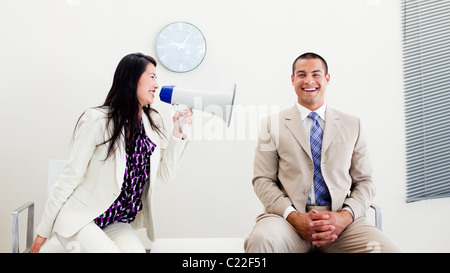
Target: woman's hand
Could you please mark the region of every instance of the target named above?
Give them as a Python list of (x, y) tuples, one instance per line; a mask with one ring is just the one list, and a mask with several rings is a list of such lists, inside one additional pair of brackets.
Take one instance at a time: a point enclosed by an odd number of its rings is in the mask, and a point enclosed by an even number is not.
[(37, 236), (33, 242), (31, 248), (30, 252), (33, 253), (38, 253), (42, 245), (46, 242), (47, 238), (42, 237), (38, 235)]
[[(173, 127), (172, 135), (180, 139), (183, 137), (183, 133), (181, 129), (181, 124), (192, 124), (191, 115), (192, 117), (193, 113), (192, 109), (188, 109), (183, 112), (184, 113), (179, 112), (175, 112), (173, 119), (174, 126)], [(179, 121), (178, 120), (179, 117), (183, 117), (183, 119)]]

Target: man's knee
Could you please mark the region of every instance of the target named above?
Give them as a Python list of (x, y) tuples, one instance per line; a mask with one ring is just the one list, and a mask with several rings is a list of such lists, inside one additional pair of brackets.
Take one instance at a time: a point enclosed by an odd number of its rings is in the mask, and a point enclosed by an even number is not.
[(244, 245), (244, 249), (246, 253), (254, 253), (269, 252), (266, 245), (266, 240), (264, 235), (263, 232), (258, 232), (257, 230), (253, 230), (251, 234), (246, 238)]
[(325, 252), (348, 252), (365, 253), (369, 252), (375, 253), (379, 252), (384, 253), (390, 253), (401, 252), (399, 248), (381, 231), (371, 224), (367, 223), (364, 218), (360, 218), (353, 223), (339, 236), (338, 240), (329, 246), (324, 248)]
[(309, 247), (310, 247), (287, 221), (281, 217), (276, 215), (269, 215), (271, 216), (266, 216), (257, 222), (251, 234), (246, 239), (244, 246), (245, 252), (252, 253), (269, 253), (292, 252), (307, 252)]
[(246, 238), (244, 245), (245, 252), (250, 253), (269, 253), (280, 252), (281, 243), (283, 240), (280, 232), (278, 236), (267, 230), (264, 231), (260, 229), (254, 229), (252, 233)]

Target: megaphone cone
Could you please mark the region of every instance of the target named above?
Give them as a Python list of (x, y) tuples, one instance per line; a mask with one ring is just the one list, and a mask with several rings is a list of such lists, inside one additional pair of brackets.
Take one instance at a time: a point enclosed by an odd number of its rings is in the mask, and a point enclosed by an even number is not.
[(230, 125), (236, 90), (236, 83), (233, 90), (226, 92), (191, 90), (193, 89), (186, 89), (174, 86), (163, 86), (159, 94), (161, 101), (174, 105), (177, 104), (185, 105), (189, 108), (196, 109), (201, 111), (208, 112), (223, 119), (227, 126)]

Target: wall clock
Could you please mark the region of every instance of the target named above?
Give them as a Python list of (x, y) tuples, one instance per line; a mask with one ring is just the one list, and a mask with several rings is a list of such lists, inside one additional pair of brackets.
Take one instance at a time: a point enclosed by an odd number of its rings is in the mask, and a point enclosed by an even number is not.
[(199, 66), (205, 57), (206, 51), (206, 41), (204, 36), (200, 30), (195, 26), (186, 22), (175, 22), (163, 28), (157, 37), (155, 46), (156, 48), (156, 56), (162, 65), (171, 71), (178, 72), (187, 72), (192, 70)]

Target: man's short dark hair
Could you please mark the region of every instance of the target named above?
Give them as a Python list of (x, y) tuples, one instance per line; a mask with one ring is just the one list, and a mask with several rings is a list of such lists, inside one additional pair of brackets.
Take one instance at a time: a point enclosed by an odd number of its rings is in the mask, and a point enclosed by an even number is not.
[(325, 69), (325, 75), (329, 74), (328, 73), (328, 67), (327, 63), (324, 58), (319, 55), (315, 53), (309, 52), (303, 54), (298, 57), (297, 58), (293, 63), (292, 68), (292, 73), (294, 76), (295, 70), (294, 72), (295, 68), (296, 62), (301, 59), (319, 59), (323, 62)]

